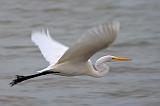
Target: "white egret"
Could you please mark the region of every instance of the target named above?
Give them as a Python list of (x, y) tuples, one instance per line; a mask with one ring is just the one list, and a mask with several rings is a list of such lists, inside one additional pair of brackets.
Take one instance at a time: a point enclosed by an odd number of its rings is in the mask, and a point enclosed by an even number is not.
[(107, 63), (108, 62), (116, 60), (123, 61), (127, 61), (131, 59), (127, 58), (122, 58), (110, 55), (107, 55), (102, 57), (97, 60), (95, 64), (92, 64), (90, 57), (94, 55), (97, 52), (109, 46), (115, 39), (118, 33), (119, 29), (119, 23), (117, 22), (113, 22), (109, 24), (103, 24), (96, 27), (90, 30), (84, 35), (72, 46), (70, 48), (62, 44), (51, 38), (51, 37), (48, 30), (46, 32), (43, 30), (39, 32), (33, 32), (32, 35), (32, 40), (39, 48), (41, 52), (45, 58), (50, 64), (48, 67), (42, 70), (38, 71), (38, 73), (36, 74), (25, 76), (17, 75), (16, 79), (15, 79), (9, 84), (12, 86), (25, 80), (29, 79), (43, 75), (49, 74), (53, 74), (67, 76), (71, 76), (86, 75), (96, 77), (101, 77), (106, 75), (109, 70)]

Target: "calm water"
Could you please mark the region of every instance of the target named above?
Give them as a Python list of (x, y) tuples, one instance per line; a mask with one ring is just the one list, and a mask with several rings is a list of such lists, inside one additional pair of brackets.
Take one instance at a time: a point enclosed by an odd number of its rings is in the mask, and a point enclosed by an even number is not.
[[(82, 0), (1, 0), (0, 3), (0, 68), (0, 105), (3, 106), (160, 106), (160, 57), (159, 55), (160, 51), (160, 0)], [(121, 25), (120, 33), (115, 43), (111, 47), (100, 52), (93, 57), (93, 62), (102, 55), (111, 54), (121, 56), (131, 57), (134, 61), (130, 62), (116, 62), (110, 63), (111, 69), (110, 73), (105, 77), (98, 79), (84, 76), (76, 77), (70, 77), (52, 76), (52, 75), (41, 77), (27, 81), (11, 88), (7, 85), (13, 78), (14, 75), (19, 74), (30, 74), (47, 66), (48, 64), (41, 55), (37, 47), (36, 48), (30, 39), (30, 31), (42, 28), (49, 28), (53, 37), (59, 41), (69, 46), (81, 35), (91, 27), (111, 20), (116, 20), (120, 21)]]

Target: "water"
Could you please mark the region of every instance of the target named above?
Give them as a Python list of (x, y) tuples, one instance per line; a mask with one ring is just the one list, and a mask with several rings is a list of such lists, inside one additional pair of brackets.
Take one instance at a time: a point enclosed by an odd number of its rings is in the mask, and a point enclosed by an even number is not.
[[(160, 1), (158, 0), (102, 0), (0, 0), (0, 58), (1, 62), (0, 67), (0, 105), (3, 106), (107, 106), (158, 106), (160, 103), (160, 59), (159, 55), (160, 49), (160, 19), (159, 21), (160, 13)], [(107, 76), (99, 79), (84, 76), (76, 77), (68, 77), (54, 76), (50, 75), (29, 80), (14, 87), (9, 87), (8, 83), (13, 79), (13, 75), (20, 74), (28, 74), (35, 73), (35, 71), (45, 67), (49, 64), (44, 59), (38, 50), (30, 40), (30, 31), (42, 28), (49, 28), (53, 37), (59, 41), (69, 46), (81, 35), (91, 27), (110, 20), (118, 20), (121, 24), (121, 28), (119, 36), (113, 46), (98, 53), (93, 58), (93, 62), (102, 55), (111, 54), (121, 56), (131, 57), (134, 61), (130, 62), (115, 62), (108, 64), (111, 66), (111, 70)]]

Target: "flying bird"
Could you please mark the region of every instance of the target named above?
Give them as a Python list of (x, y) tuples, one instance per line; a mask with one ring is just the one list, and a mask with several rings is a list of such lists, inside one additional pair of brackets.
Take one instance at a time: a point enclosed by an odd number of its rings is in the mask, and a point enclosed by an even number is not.
[(90, 59), (95, 53), (105, 48), (106, 48), (115, 41), (117, 34), (118, 34), (120, 25), (119, 22), (112, 22), (110, 23), (105, 23), (91, 29), (87, 32), (74, 43), (71, 47), (67, 47), (66, 45), (60, 43), (51, 37), (49, 31), (43, 31), (45, 30), (33, 32), (31, 38), (34, 43), (38, 46), (41, 52), (45, 58), (49, 63), (49, 66), (42, 70), (36, 72), (38, 72), (38, 73), (30, 75), (24, 76), (20, 75), (16, 75), (16, 78), (9, 84), (12, 86), (26, 80), (36, 77), (49, 74), (59, 75), (66, 76), (73, 76), (86, 75), (94, 77), (101, 77), (105, 76), (108, 72), (109, 71), (109, 67), (106, 62), (117, 61), (127, 61), (131, 59), (127, 58), (123, 58), (111, 55), (108, 55), (101, 57), (93, 64), (91, 60)]

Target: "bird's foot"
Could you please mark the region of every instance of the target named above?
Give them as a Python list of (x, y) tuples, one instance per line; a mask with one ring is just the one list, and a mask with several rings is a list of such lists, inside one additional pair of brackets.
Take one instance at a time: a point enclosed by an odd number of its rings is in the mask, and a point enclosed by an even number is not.
[(13, 80), (12, 81), (9, 85), (12, 87), (13, 86), (25, 80), (26, 79), (25, 76), (20, 75), (16, 75), (16, 78)]

